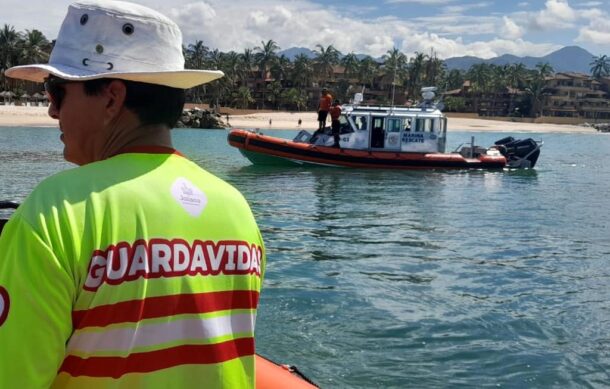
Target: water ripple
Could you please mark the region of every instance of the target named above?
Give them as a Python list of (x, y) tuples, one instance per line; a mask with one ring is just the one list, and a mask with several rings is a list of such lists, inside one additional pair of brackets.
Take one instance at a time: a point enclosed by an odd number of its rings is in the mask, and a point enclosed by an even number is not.
[[(236, 186), (250, 202), (266, 242), (268, 260), (257, 325), (257, 348), (263, 354), (285, 363), (295, 364), (324, 387), (352, 388), (455, 387), (607, 387), (610, 380), (610, 271), (606, 263), (610, 255), (608, 194), (610, 190), (610, 137), (591, 135), (533, 134), (546, 142), (536, 170), (495, 172), (477, 171), (428, 171), (406, 172), (363, 170), (253, 167), (226, 143), (226, 133), (189, 130), (175, 131), (176, 147), (202, 166)], [(70, 166), (62, 162), (56, 131), (0, 129), (2, 139), (12, 139), (8, 145), (0, 144), (1, 196), (22, 199), (41, 178)], [(478, 134), (477, 143), (488, 144), (504, 136), (521, 134)], [(471, 133), (451, 133), (449, 150), (470, 137)], [(271, 133), (289, 138), (292, 133)]]

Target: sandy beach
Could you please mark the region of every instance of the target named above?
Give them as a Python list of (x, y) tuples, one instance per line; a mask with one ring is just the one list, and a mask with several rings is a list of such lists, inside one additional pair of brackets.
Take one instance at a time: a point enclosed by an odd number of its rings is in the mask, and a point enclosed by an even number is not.
[[(453, 117), (449, 116), (449, 130), (507, 132), (551, 132), (574, 133), (592, 133), (597, 132), (593, 128), (584, 126), (512, 122), (510, 121), (501, 121), (473, 118)], [(297, 130), (301, 128), (310, 130), (317, 128), (316, 112), (264, 112), (242, 115), (229, 115), (229, 126), (236, 128), (282, 129)], [(9, 127), (56, 127), (58, 122), (47, 115), (47, 107), (11, 106), (0, 105), (0, 126)], [(297, 124), (301, 119), (301, 125)]]
[[(448, 121), (449, 131), (453, 130), (468, 131), (513, 132), (538, 132), (587, 133), (596, 133), (595, 129), (591, 127), (572, 125), (544, 124), (532, 123), (523, 123), (508, 121), (489, 120), (474, 118), (453, 117), (449, 116)], [(280, 129), (289, 129), (293, 130), (304, 129), (313, 129), (317, 128), (317, 114), (314, 112), (272, 112), (270, 113), (256, 113), (245, 115), (231, 115), (229, 121), (232, 127), (239, 128)], [(299, 119), (303, 120), (300, 126), (298, 124)]]

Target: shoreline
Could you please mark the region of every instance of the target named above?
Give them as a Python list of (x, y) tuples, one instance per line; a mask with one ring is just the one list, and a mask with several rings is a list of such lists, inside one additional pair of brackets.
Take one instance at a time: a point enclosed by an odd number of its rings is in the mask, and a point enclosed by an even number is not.
[[(541, 123), (525, 123), (509, 121), (490, 120), (481, 118), (475, 118), (453, 117), (449, 116), (448, 121), (448, 131), (499, 132), (584, 133), (598, 133), (594, 128), (585, 126)], [(313, 130), (317, 128), (317, 112), (306, 111), (302, 112), (267, 111), (240, 115), (233, 114), (229, 115), (229, 123), (231, 128), (271, 130), (298, 130), (302, 129)], [(0, 105), (0, 127), (58, 127), (57, 120), (50, 118), (47, 113), (48, 107), (14, 106)], [(226, 122), (226, 115), (222, 114), (222, 119)], [(301, 126), (297, 125), (300, 118)]]

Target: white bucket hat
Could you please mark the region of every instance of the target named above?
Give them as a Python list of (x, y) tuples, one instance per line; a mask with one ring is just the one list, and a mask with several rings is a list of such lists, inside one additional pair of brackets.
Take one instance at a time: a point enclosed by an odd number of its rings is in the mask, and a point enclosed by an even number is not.
[(200, 70), (185, 70), (182, 49), (182, 34), (177, 25), (162, 14), (143, 6), (127, 2), (98, 0), (78, 2), (69, 6), (68, 13), (62, 25), (48, 64), (39, 64), (16, 66), (5, 71), (6, 76), (41, 83), (50, 74), (66, 80), (83, 81), (102, 78), (114, 78), (186, 89), (218, 79), (224, 75), (222, 71)]

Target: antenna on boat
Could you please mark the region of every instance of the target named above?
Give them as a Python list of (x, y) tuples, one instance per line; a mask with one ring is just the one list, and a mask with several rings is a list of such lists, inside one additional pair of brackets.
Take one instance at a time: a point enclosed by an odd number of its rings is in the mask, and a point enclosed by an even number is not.
[(394, 109), (395, 92), (396, 80), (396, 76), (397, 70), (395, 65), (394, 70), (394, 72), (392, 86), (392, 98), (390, 108), (392, 112)]

